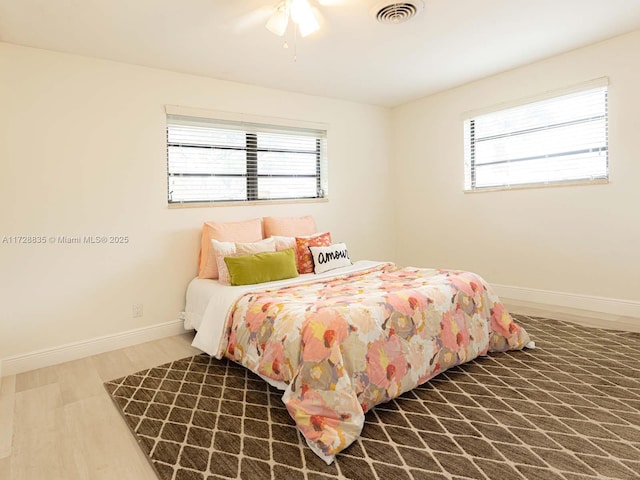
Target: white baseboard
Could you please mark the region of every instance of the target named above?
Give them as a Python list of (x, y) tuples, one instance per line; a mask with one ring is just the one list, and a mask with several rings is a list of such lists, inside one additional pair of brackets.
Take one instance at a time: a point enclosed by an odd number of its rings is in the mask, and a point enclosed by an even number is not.
[(181, 334), (185, 332), (182, 319), (169, 322), (90, 339), (10, 357), (0, 360), (0, 365), (3, 375), (13, 375), (40, 368), (54, 365), (78, 359), (167, 337)]
[(500, 298), (509, 299), (553, 307), (563, 307), (585, 311), (598, 312), (614, 315), (640, 318), (640, 301), (626, 300), (569, 293), (534, 289), (495, 284), (491, 285)]
[[(0, 387), (3, 375), (12, 375), (118, 349), (170, 336), (178, 335), (185, 332), (182, 319), (118, 333), (6, 358), (0, 360)], [(500, 298), (509, 299), (552, 307), (561, 307), (593, 312), (601, 312), (606, 314), (640, 318), (640, 301), (635, 301), (535, 289), (496, 284), (491, 283), (493, 288)]]

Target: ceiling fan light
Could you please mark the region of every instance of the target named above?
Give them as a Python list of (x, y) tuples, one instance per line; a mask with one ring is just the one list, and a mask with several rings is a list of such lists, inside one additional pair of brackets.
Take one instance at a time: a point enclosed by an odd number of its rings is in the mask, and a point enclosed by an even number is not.
[(320, 25), (319, 25), (317, 20), (315, 18), (311, 20), (306, 22), (301, 22), (297, 25), (300, 29), (300, 36), (305, 37), (320, 29)]
[(299, 26), (301, 36), (304, 37), (318, 30), (319, 28), (319, 24), (315, 17), (311, 17), (308, 19), (303, 20), (305, 21), (298, 22), (298, 28)]
[(299, 27), (301, 35), (304, 37), (318, 30), (319, 28), (319, 24), (313, 11), (307, 0), (291, 0), (291, 15), (292, 19)]
[(278, 6), (276, 10), (271, 16), (266, 24), (266, 28), (273, 33), (279, 36), (283, 36), (286, 31), (288, 24), (289, 17), (289, 13), (285, 2), (284, 2)]

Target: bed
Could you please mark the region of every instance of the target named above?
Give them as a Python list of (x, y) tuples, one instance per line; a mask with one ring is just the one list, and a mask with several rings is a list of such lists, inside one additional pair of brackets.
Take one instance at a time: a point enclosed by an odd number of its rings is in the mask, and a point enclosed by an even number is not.
[(407, 267), (402, 268), (392, 263), (361, 261), (320, 274), (311, 273), (288, 279), (256, 285), (234, 286), (223, 285), (215, 280), (197, 278), (191, 281), (186, 294), (185, 327), (197, 329), (192, 345), (217, 358), (227, 357), (249, 369), (283, 391), (283, 401), (312, 450), (328, 464), (360, 435), (364, 422), (364, 414), (376, 405), (394, 398), (450, 368), (491, 352), (500, 352), (534, 346), (525, 330), (516, 324), (488, 284), (479, 276), (470, 272)]

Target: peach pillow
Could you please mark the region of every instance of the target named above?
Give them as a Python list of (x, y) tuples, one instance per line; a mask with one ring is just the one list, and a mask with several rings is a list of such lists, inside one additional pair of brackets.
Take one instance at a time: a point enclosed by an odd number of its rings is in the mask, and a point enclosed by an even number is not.
[(213, 251), (211, 240), (214, 239), (224, 242), (254, 242), (262, 240), (262, 224), (260, 218), (238, 222), (205, 222), (203, 226), (201, 238), (201, 247), (199, 261), (199, 270), (198, 277), (214, 279), (218, 277), (218, 270), (215, 255)]
[(255, 242), (247, 243), (221, 242), (214, 239), (211, 241), (216, 260), (218, 271), (218, 282), (229, 285), (231, 280), (227, 265), (223, 258), (228, 257), (233, 257), (257, 253), (270, 252), (276, 252), (275, 239), (271, 238)]
[(296, 243), (297, 266), (299, 274), (308, 273), (314, 273), (314, 268), (313, 259), (309, 247), (312, 246), (329, 246), (333, 243), (329, 232), (325, 232), (320, 234), (311, 236), (299, 237), (295, 237)]
[(317, 227), (314, 218), (311, 215), (300, 217), (263, 217), (264, 237), (277, 236), (286, 236), (290, 237), (303, 236), (308, 236), (317, 233)]

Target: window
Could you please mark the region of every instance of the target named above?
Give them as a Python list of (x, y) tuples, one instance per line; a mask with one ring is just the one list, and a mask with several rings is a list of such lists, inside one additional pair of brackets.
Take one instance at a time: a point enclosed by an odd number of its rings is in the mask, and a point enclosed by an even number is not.
[(468, 115), (464, 122), (465, 154), (465, 191), (475, 191), (485, 189), (506, 189), (511, 187), (584, 182), (608, 181), (608, 142), (607, 79), (599, 79), (574, 88), (550, 94), (512, 106), (482, 114)]
[(167, 108), (168, 204), (214, 203), (326, 198), (328, 194), (326, 129), (257, 123), (227, 119), (201, 118), (197, 116), (183, 115), (180, 107)]

